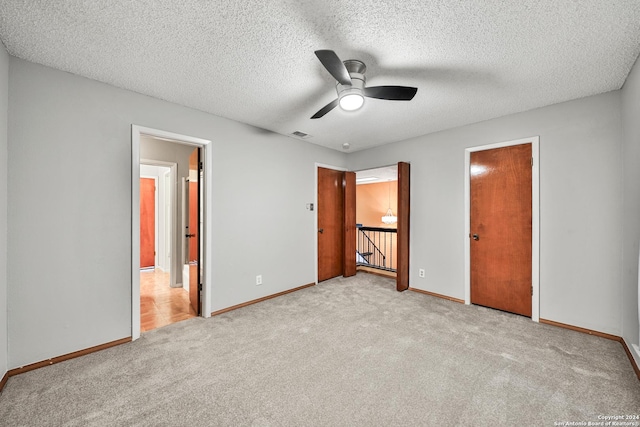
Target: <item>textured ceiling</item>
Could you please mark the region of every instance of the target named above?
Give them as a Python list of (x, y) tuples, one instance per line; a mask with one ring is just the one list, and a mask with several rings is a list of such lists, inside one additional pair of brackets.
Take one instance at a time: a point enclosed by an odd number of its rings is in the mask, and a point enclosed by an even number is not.
[(398, 165), (389, 166), (371, 169), (356, 171), (356, 184), (359, 185), (367, 185), (365, 184), (384, 182), (397, 180), (398, 169)]
[[(312, 136), (305, 141), (340, 150), (346, 141), (353, 151), (620, 88), (640, 51), (640, 0), (538, 0), (534, 1), (492, 0), (348, 0), (279, 0), (217, 1), (195, 0), (0, 0), (0, 39), (14, 56), (287, 135), (299, 130)], [(311, 115), (336, 97), (335, 82), (313, 54), (317, 49), (332, 49), (343, 59), (360, 59), (367, 65), (367, 85), (414, 85), (419, 91), (412, 102), (399, 102), (367, 99), (363, 109), (349, 113), (337, 108), (319, 120), (310, 120)]]

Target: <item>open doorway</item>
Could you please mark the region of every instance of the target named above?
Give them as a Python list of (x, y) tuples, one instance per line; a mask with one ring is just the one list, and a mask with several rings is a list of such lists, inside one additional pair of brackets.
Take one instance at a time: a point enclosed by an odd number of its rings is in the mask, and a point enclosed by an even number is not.
[(142, 150), (146, 158), (141, 160), (140, 171), (140, 324), (141, 332), (145, 332), (196, 316), (197, 312), (190, 307), (188, 292), (179, 281), (173, 259), (177, 249), (172, 246), (174, 242), (180, 243), (180, 232), (175, 220), (178, 211), (176, 207), (177, 195), (176, 179), (178, 174), (179, 156), (175, 155), (176, 162), (161, 161), (156, 158), (172, 159), (174, 153), (180, 153), (180, 145), (169, 154), (163, 144), (169, 144), (144, 135), (141, 139)]
[[(370, 251), (363, 249), (357, 250), (357, 237), (361, 231), (355, 227), (358, 222), (356, 217), (357, 191), (357, 172), (346, 172), (341, 168), (316, 164), (316, 204), (317, 208), (316, 221), (317, 232), (316, 249), (316, 277), (318, 281), (329, 278), (319, 274), (323, 269), (324, 257), (330, 252), (341, 254), (343, 265), (342, 274), (338, 269), (336, 274), (348, 277), (356, 274), (357, 259), (361, 261), (366, 258), (365, 253)], [(390, 216), (397, 216), (397, 236), (395, 240), (396, 252), (394, 256), (396, 268), (396, 291), (404, 291), (409, 289), (410, 187), (410, 163), (400, 162), (392, 167), (397, 171), (392, 175), (396, 177), (397, 207), (397, 215), (392, 211)], [(338, 171), (335, 178), (329, 180), (329, 187), (343, 190), (341, 194), (334, 195), (338, 200), (342, 194), (344, 201), (342, 208), (333, 206), (329, 209), (329, 213), (336, 210), (341, 213), (342, 225), (335, 225), (336, 229), (341, 230), (343, 241), (339, 236), (332, 239), (338, 249), (327, 250), (322, 241), (325, 237), (326, 220), (323, 216), (323, 205), (327, 196), (323, 194), (320, 173), (323, 169)], [(387, 208), (380, 213), (381, 222), (390, 207), (390, 200), (389, 185), (387, 178)], [(391, 259), (383, 265), (391, 265)], [(333, 222), (340, 223), (340, 217)], [(313, 209), (313, 203), (307, 207)], [(342, 240), (342, 245), (338, 246)]]
[(397, 267), (397, 197), (398, 165), (392, 165), (386, 167), (364, 170), (356, 172), (356, 225), (357, 229), (356, 248), (356, 258), (357, 270), (394, 278), (396, 277)]
[[(356, 172), (356, 196), (357, 250), (356, 254), (358, 266), (361, 270), (365, 269), (378, 274), (388, 275), (396, 278), (396, 291), (404, 291), (409, 289), (409, 247), (410, 225), (410, 163), (400, 162), (394, 165)], [(377, 184), (376, 188), (365, 186)]]
[[(141, 332), (198, 315), (210, 317), (210, 262), (206, 262), (206, 255), (211, 243), (207, 229), (212, 211), (205, 187), (211, 179), (211, 150), (207, 148), (210, 141), (133, 125), (132, 130), (132, 298), (131, 302), (132, 338), (137, 340)], [(153, 224), (150, 228), (142, 215), (151, 208), (143, 208), (144, 196), (143, 178), (150, 178), (144, 173), (154, 175), (155, 192), (147, 203), (155, 208)], [(143, 231), (152, 228), (155, 241), (153, 245), (153, 262), (146, 260), (147, 265), (143, 266), (144, 245)], [(196, 266), (191, 274), (185, 273), (194, 261)], [(145, 305), (153, 308), (154, 314), (145, 311)], [(195, 223), (189, 223), (189, 216), (195, 216)], [(196, 207), (190, 209), (189, 198)], [(196, 255), (188, 251), (194, 246)], [(191, 160), (195, 151), (197, 161)], [(190, 286), (189, 276), (195, 278)], [(189, 289), (194, 298), (189, 299)], [(156, 167), (150, 170), (147, 166)]]

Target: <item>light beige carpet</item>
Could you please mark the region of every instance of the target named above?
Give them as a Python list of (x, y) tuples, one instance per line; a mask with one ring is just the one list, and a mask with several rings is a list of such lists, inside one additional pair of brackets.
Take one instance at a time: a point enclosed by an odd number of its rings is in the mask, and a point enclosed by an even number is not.
[(529, 321), (525, 318), (475, 306), (467, 306), (412, 292), (397, 293), (392, 280), (360, 272), (355, 278), (334, 279), (294, 293), (208, 319), (195, 318), (144, 334), (135, 342), (10, 378), (0, 398), (0, 426), (474, 426), (552, 426), (562, 422), (596, 422), (600, 416), (640, 413), (640, 384), (620, 343)]

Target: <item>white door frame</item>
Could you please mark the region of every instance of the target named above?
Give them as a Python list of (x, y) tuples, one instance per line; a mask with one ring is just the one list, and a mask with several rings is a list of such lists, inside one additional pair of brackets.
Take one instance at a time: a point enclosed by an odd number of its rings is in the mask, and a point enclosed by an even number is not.
[(314, 259), (315, 271), (315, 284), (319, 283), (318, 280), (318, 196), (318, 169), (321, 168), (336, 170), (345, 172), (349, 169), (342, 167), (336, 166), (319, 163), (315, 163), (315, 167), (314, 186), (315, 190), (314, 199), (314, 240), (315, 244), (314, 249), (315, 261)]
[(175, 255), (177, 252), (177, 248), (179, 243), (176, 236), (179, 236), (177, 222), (177, 163), (148, 159), (140, 159), (140, 164), (152, 166), (157, 166), (168, 167), (170, 171), (171, 191), (171, 198), (170, 202), (171, 218), (170, 228), (171, 232), (170, 259), (170, 287), (177, 287), (177, 272), (181, 267), (181, 263)]
[(471, 304), (470, 297), (471, 291), (470, 268), (470, 241), (469, 237), (470, 229), (470, 157), (472, 152), (482, 151), (492, 149), (522, 144), (531, 143), (533, 160), (532, 171), (532, 284), (533, 288), (532, 303), (532, 320), (539, 323), (540, 311), (540, 250), (539, 215), (540, 211), (539, 180), (539, 136), (479, 146), (465, 149), (465, 232), (464, 236), (465, 260), (465, 304)]
[(133, 341), (140, 337), (140, 275), (139, 271), (140, 259), (140, 238), (139, 234), (140, 224), (139, 210), (140, 196), (140, 136), (145, 135), (166, 139), (179, 143), (196, 147), (201, 147), (203, 151), (203, 173), (205, 178), (203, 188), (204, 199), (202, 203), (204, 208), (203, 243), (202, 253), (203, 285), (201, 296), (202, 317), (211, 317), (211, 306), (210, 302), (212, 285), (211, 281), (212, 261), (208, 254), (212, 247), (212, 233), (207, 229), (212, 223), (213, 201), (208, 196), (211, 192), (213, 155), (210, 140), (203, 139), (156, 129), (148, 128), (132, 124), (131, 131), (132, 150), (131, 207), (132, 241), (131, 254), (131, 336)]

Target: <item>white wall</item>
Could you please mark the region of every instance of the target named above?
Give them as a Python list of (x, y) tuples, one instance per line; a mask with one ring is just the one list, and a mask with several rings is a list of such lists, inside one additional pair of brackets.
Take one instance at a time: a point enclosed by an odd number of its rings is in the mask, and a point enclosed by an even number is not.
[[(464, 148), (540, 135), (540, 216), (541, 248), (540, 317), (546, 319), (617, 335), (621, 335), (622, 201), (622, 140), (619, 92), (611, 92), (428, 135), (410, 140), (350, 154), (348, 160), (349, 170), (358, 170), (405, 161), (411, 162), (411, 185), (410, 286), (458, 298), (464, 299), (464, 226)], [(426, 269), (426, 279), (418, 278), (418, 268)]]
[[(8, 240), (11, 251), (8, 256), (9, 369), (125, 337), (131, 335), (131, 124), (212, 140), (213, 178), (211, 196), (214, 202), (212, 237), (214, 242), (211, 307), (215, 310), (314, 282), (314, 215), (304, 205), (314, 200), (315, 162), (345, 166), (344, 154), (200, 112), (11, 57), (9, 84), (9, 139)], [(263, 274), (264, 285), (255, 287), (256, 274)]]
[(3, 45), (0, 42), (0, 381), (8, 369), (8, 350), (7, 325), (8, 319), (7, 288), (7, 182), (8, 177), (7, 168), (7, 134), (8, 100), (9, 57)]
[[(638, 264), (640, 233), (640, 65), (637, 61), (622, 89), (622, 111), (624, 135), (623, 146), (624, 172), (624, 252), (622, 302), (622, 335), (630, 348), (639, 343), (638, 296)], [(635, 353), (636, 361), (640, 366), (640, 355), (636, 347)]]

